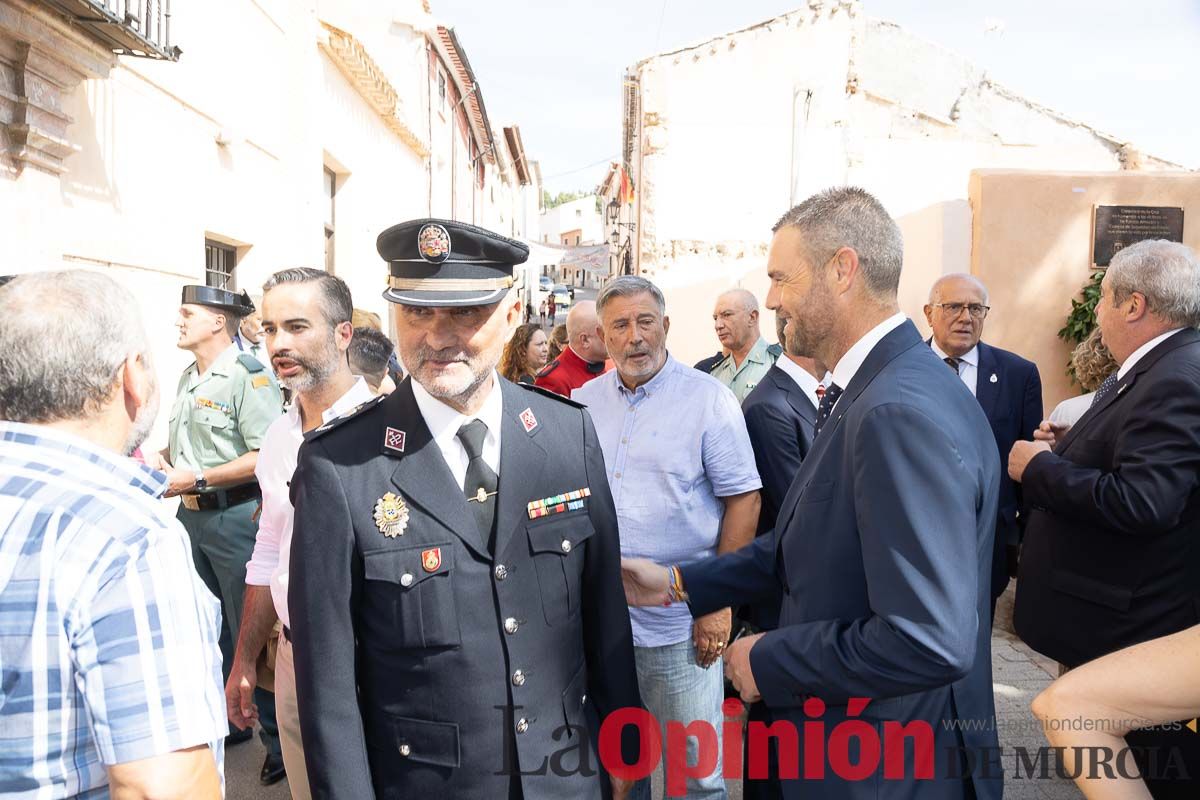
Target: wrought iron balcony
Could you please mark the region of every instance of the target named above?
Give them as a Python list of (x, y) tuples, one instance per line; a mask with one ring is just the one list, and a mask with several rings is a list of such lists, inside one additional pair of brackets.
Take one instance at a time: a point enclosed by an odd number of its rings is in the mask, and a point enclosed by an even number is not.
[(116, 54), (177, 61), (182, 50), (170, 43), (171, 27), (170, 0), (41, 0), (48, 6), (64, 14), (89, 35), (110, 48)]

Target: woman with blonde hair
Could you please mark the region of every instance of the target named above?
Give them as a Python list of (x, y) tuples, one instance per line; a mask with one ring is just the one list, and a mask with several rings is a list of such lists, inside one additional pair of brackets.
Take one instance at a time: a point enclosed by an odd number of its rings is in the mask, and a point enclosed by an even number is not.
[(498, 369), (501, 375), (511, 381), (532, 384), (536, 375), (548, 361), (549, 344), (545, 332), (536, 324), (527, 323), (519, 326), (505, 347)]
[(1075, 379), (1087, 393), (1058, 403), (1048, 419), (1053, 423), (1071, 426), (1089, 409), (1096, 391), (1105, 378), (1117, 370), (1118, 366), (1108, 349), (1101, 340), (1100, 330), (1097, 326), (1089, 336), (1077, 345), (1072, 353), (1071, 362), (1074, 369)]

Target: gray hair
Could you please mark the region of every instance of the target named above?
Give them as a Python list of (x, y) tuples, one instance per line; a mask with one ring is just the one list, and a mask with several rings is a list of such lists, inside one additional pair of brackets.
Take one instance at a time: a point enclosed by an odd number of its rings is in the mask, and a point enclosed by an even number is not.
[(61, 271), (23, 274), (0, 289), (0, 419), (29, 423), (43, 423), (85, 418), (97, 412), (111, 397), (123, 364), (131, 354), (140, 355), (150, 367), (148, 340), (134, 296), (110, 277), (91, 271)]
[(804, 257), (814, 269), (821, 267), (842, 247), (848, 247), (856, 251), (869, 292), (874, 296), (894, 300), (897, 292), (903, 260), (903, 238), (899, 227), (877, 198), (860, 187), (832, 187), (811, 196), (784, 214), (771, 230), (776, 232), (785, 227), (795, 227), (804, 234)]
[(749, 312), (758, 311), (759, 307), (758, 301), (755, 295), (748, 290), (739, 287), (735, 287), (722, 292), (718, 297), (718, 302), (724, 298), (736, 298), (740, 303), (745, 311)]
[(1144, 240), (1122, 249), (1113, 256), (1107, 274), (1113, 305), (1124, 303), (1135, 291), (1145, 296), (1148, 310), (1172, 325), (1184, 327), (1200, 327), (1200, 264), (1195, 253), (1185, 245), (1164, 240)]
[(319, 283), (321, 311), (329, 325), (334, 326), (353, 320), (353, 303), (350, 290), (343, 280), (320, 269), (301, 267), (281, 270), (273, 274), (263, 286), (263, 295), (280, 285), (314, 282)]
[(940, 277), (932, 284), (929, 294), (929, 304), (933, 304), (940, 299), (940, 290), (943, 284), (952, 280), (962, 280), (975, 285), (980, 290), (985, 306), (989, 301), (989, 293), (987, 287), (980, 279), (973, 275), (966, 273), (948, 273)]
[(665, 299), (663, 294), (657, 286), (645, 278), (625, 275), (617, 277), (611, 280), (600, 293), (595, 302), (598, 316), (602, 316), (604, 307), (612, 298), (632, 296), (647, 293), (653, 297), (661, 314), (665, 315)]

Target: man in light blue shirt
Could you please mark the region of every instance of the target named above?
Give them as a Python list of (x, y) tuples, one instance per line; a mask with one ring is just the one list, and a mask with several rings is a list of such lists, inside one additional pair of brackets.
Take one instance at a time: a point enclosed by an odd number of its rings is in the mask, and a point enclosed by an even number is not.
[[(573, 391), (572, 398), (587, 405), (602, 447), (619, 521), (622, 556), (650, 558), (661, 563), (686, 563), (737, 549), (753, 540), (759, 513), (761, 484), (740, 406), (731, 391), (716, 379), (671, 359), (664, 344), (669, 326), (663, 295), (655, 285), (640, 277), (622, 276), (609, 283), (596, 301), (608, 351), (617, 368)], [(639, 685), (645, 705), (660, 723), (706, 721), (720, 732), (723, 689), (721, 656), (730, 632), (730, 611), (727, 607), (694, 621), (684, 603), (666, 607), (630, 609)], [(687, 798), (724, 798), (720, 759), (709, 777), (688, 780)], [(688, 764), (697, 764), (697, 739), (688, 737)], [(638, 790), (647, 793), (647, 781)]]

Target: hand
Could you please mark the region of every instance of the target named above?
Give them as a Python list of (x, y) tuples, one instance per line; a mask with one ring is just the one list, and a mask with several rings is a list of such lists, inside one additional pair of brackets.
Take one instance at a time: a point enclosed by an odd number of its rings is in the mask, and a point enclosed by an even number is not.
[(728, 607), (695, 619), (693, 627), (693, 639), (696, 651), (697, 662), (704, 668), (711, 666), (722, 654), (729, 639), (731, 627), (731, 611)]
[(1053, 451), (1051, 445), (1044, 441), (1017, 441), (1010, 452), (1008, 459), (1008, 474), (1014, 481), (1021, 482), (1023, 474), (1031, 460), (1040, 453)]
[(750, 703), (760, 700), (761, 696), (751, 669), (750, 658), (750, 652), (754, 645), (764, 634), (760, 633), (741, 637), (730, 646), (725, 654), (725, 676), (739, 693), (743, 702)]
[(1071, 425), (1062, 423), (1056, 423), (1045, 419), (1033, 433), (1033, 440), (1046, 442), (1052, 447), (1056, 446), (1057, 442), (1063, 438), (1070, 429)]
[(183, 469), (167, 468), (165, 471), (167, 475), (169, 484), (167, 490), (164, 494), (164, 497), (173, 497), (189, 491), (195, 486), (196, 476), (193, 471)]
[(612, 789), (612, 800), (625, 800), (635, 785), (637, 781), (620, 779), (610, 774), (609, 777)]
[(622, 575), (627, 604), (631, 606), (662, 606), (670, 604), (670, 570), (647, 559), (634, 558), (626, 559), (621, 559)]
[(159, 471), (166, 472), (170, 467), (165, 460), (160, 452), (156, 451), (143, 452), (143, 461), (148, 467)]
[(255, 663), (245, 664), (236, 658), (225, 688), (228, 719), (240, 729), (249, 728), (258, 718), (258, 709), (252, 701), (253, 693), (257, 683), (257, 672)]

